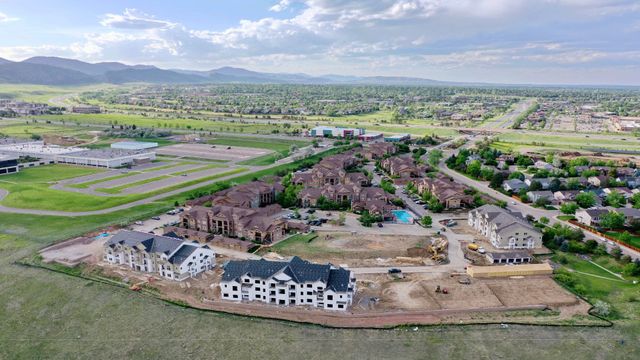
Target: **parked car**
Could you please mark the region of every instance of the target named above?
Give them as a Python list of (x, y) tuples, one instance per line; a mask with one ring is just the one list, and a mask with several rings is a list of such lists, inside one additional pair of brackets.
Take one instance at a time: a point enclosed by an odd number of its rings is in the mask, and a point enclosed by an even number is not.
[(390, 268), (388, 271), (389, 274), (398, 274), (402, 273), (401, 269), (395, 268)]
[(134, 224), (139, 226), (144, 224), (143, 223), (142, 221), (135, 221), (135, 223)]
[(159, 216), (155, 216), (150, 219), (154, 220), (161, 220)]
[(383, 224), (379, 222), (378, 224), (377, 222), (377, 226), (380, 228), (382, 228), (384, 225)]

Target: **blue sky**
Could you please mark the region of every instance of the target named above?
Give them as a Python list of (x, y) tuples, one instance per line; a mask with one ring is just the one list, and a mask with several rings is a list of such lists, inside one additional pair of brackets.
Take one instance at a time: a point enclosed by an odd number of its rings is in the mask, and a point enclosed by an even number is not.
[(152, 64), (162, 67), (206, 70), (222, 66), (236, 66), (261, 71), (284, 72), (302, 72), (313, 74), (416, 76), (441, 80), (512, 83), (613, 84), (640, 85), (640, 1), (634, 0), (327, 0), (141, 1), (96, 1), (60, 0), (54, 1), (0, 0), (0, 58), (19, 60), (38, 55), (64, 56), (92, 62), (105, 61)]

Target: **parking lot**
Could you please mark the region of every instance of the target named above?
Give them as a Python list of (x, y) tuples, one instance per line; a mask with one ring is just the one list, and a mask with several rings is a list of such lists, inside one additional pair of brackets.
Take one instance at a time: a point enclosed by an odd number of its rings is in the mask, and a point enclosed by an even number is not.
[(171, 156), (193, 158), (198, 158), (212, 160), (219, 160), (236, 162), (237, 161), (242, 161), (269, 154), (273, 151), (263, 149), (231, 146), (217, 145), (201, 144), (176, 144), (156, 149), (158, 154)]

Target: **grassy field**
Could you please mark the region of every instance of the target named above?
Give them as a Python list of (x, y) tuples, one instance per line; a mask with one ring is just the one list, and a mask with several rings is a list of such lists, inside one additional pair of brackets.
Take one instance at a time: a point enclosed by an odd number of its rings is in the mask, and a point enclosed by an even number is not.
[(116, 85), (106, 84), (102, 84), (82, 86), (54, 86), (38, 85), (16, 84), (0, 84), (0, 97), (7, 97), (24, 101), (44, 103), (48, 103), (50, 99), (60, 96), (72, 94), (99, 89), (113, 87)]
[(54, 182), (70, 178), (87, 175), (102, 171), (94, 168), (78, 167), (58, 164), (38, 167), (24, 170), (19, 173), (5, 176), (0, 181), (0, 187), (10, 192), (1, 202), (3, 206), (18, 208), (69, 211), (90, 211), (108, 208), (132, 202), (161, 193), (170, 191), (226, 176), (237, 174), (247, 170), (243, 168), (235, 169), (211, 176), (186, 182), (148, 193), (109, 197), (94, 196), (49, 188)]
[(613, 138), (609, 139), (592, 137), (588, 138), (584, 135), (566, 136), (556, 136), (536, 134), (535, 136), (525, 133), (514, 132), (502, 134), (496, 137), (496, 140), (492, 146), (500, 150), (507, 151), (520, 151), (525, 148), (528, 149), (542, 149), (575, 150), (595, 148), (599, 148), (615, 150), (640, 150), (640, 143), (631, 137), (627, 138), (625, 142), (617, 138)]
[(640, 236), (631, 234), (628, 240), (625, 241), (623, 237), (623, 233), (612, 231), (608, 231), (610, 232), (606, 232), (606, 234), (618, 240), (629, 244), (638, 248), (640, 248)]
[(620, 274), (622, 270), (622, 265), (612, 258), (607, 256), (593, 257), (593, 263), (572, 254), (556, 254), (553, 258), (556, 262), (562, 264), (560, 272), (565, 271), (574, 279), (575, 284), (568, 287), (574, 291), (580, 286), (583, 296), (593, 304), (598, 300), (604, 301), (612, 305), (613, 311), (611, 318), (632, 321), (638, 321), (640, 310), (640, 285), (632, 283), (640, 280), (640, 278), (626, 276), (622, 279), (612, 273)]

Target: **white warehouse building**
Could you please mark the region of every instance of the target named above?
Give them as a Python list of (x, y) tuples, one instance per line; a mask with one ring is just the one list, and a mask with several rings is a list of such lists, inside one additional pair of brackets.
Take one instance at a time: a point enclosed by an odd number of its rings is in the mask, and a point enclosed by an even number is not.
[(297, 305), (314, 307), (323, 309), (344, 311), (352, 304), (356, 281), (352, 272), (344, 268), (337, 268), (329, 264), (314, 264), (294, 256), (289, 262), (260, 260), (230, 261), (224, 266), (224, 271), (220, 285), (223, 300), (238, 301), (256, 301), (276, 305), (292, 306)]
[(41, 159), (46, 162), (63, 163), (110, 168), (114, 168), (153, 161), (156, 157), (155, 152), (146, 150), (97, 149), (90, 149), (79, 147), (65, 147), (54, 145), (48, 145), (41, 141), (36, 142), (12, 143), (0, 143), (0, 154), (10, 155), (18, 157), (29, 157)]

